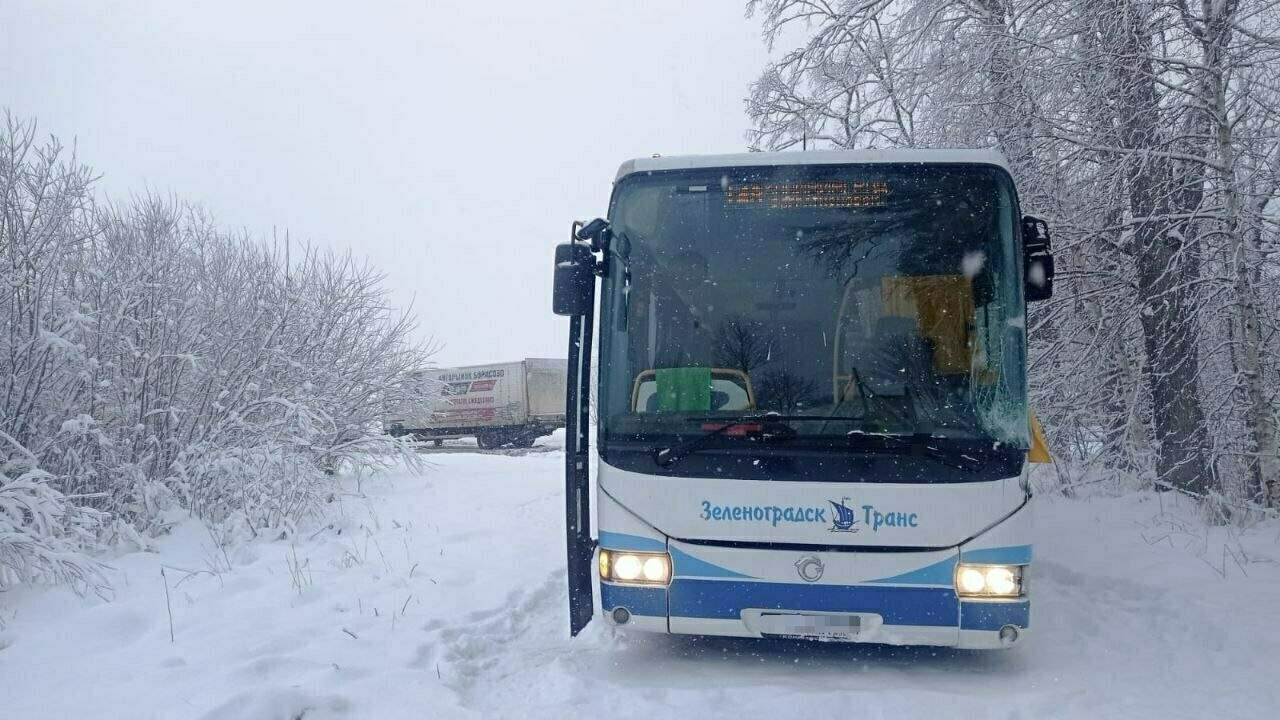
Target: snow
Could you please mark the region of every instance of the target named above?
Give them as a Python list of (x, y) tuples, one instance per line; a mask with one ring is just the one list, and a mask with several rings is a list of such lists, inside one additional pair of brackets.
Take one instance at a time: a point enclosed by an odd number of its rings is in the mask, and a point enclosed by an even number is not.
[[(848, 714), (865, 718), (1263, 718), (1280, 708), (1280, 688), (1263, 677), (1280, 654), (1280, 630), (1273, 618), (1280, 601), (1280, 524), (1248, 529), (1208, 528), (1169, 495), (1146, 494), (1071, 500), (1041, 498), (1033, 584), (1035, 603), (1030, 641), (1010, 651), (988, 652), (618, 634), (597, 619), (574, 641), (567, 637), (563, 571), (562, 454), (557, 450), (483, 453), (452, 443), (424, 477), (395, 471), (356, 482), (333, 505), (333, 521), (301, 529), (292, 541), (267, 538), (221, 548), (209, 531), (189, 520), (155, 543), (156, 550), (113, 557), (116, 599), (80, 598), (66, 590), (25, 588), (0, 596), (0, 703), (5, 718), (163, 718), (252, 719), (541, 717), (785, 717)], [(172, 643), (165, 594), (166, 580), (173, 619)]]
[(64, 433), (69, 433), (78, 434), (86, 432), (95, 425), (95, 421), (91, 416), (82, 413), (71, 419), (64, 421), (60, 427), (60, 431)]
[(972, 280), (981, 272), (985, 264), (986, 258), (986, 253), (982, 251), (967, 251), (962, 259), (962, 272), (966, 278)]

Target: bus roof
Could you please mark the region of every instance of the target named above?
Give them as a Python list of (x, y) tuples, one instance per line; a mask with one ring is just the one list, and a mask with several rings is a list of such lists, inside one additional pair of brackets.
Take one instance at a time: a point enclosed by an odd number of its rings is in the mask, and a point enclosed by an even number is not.
[(866, 149), (862, 150), (830, 150), (767, 152), (639, 158), (625, 161), (619, 168), (615, 182), (633, 173), (684, 169), (823, 164), (872, 164), (895, 163), (946, 164), (972, 164), (995, 165), (1008, 171), (1008, 163), (1000, 152), (988, 149)]

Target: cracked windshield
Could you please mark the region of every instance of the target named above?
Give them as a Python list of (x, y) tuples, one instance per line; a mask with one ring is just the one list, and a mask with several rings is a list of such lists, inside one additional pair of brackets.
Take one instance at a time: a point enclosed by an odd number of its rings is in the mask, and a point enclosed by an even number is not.
[[(879, 434), (991, 440), (1026, 447), (1023, 306), (1013, 254), (1014, 197), (1001, 172), (993, 168), (969, 167), (924, 173), (910, 168), (779, 168), (765, 172), (657, 173), (622, 183), (615, 194), (602, 323), (602, 359), (609, 367), (602, 405), (608, 433), (616, 438), (700, 432), (699, 421), (738, 417), (782, 421), (801, 438)], [(724, 424), (702, 424), (701, 429), (725, 431)]]

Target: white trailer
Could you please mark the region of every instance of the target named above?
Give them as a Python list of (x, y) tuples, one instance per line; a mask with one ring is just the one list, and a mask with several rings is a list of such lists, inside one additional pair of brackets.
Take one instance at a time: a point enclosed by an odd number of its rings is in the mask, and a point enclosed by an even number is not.
[(384, 429), (393, 436), (408, 435), (440, 445), (446, 439), (474, 437), (481, 448), (514, 447), (531, 447), (537, 438), (565, 426), (566, 361), (559, 359), (526, 359), (516, 362), (437, 369), (424, 372), (420, 377), (427, 399), (424, 405), (405, 409), (384, 420)]

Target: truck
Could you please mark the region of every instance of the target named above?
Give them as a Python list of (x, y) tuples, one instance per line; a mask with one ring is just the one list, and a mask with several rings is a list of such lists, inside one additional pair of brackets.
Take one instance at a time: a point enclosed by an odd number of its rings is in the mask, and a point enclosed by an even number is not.
[[(1033, 519), (1028, 463), (1048, 461), (1047, 449), (1027, 401), (1027, 305), (1052, 295), (1054, 265), (1047, 222), (1023, 213), (1006, 159), (993, 151), (895, 149), (641, 158), (623, 163), (616, 176), (607, 217), (575, 225), (555, 253), (553, 311), (569, 319), (565, 493), (569, 632), (576, 636), (593, 617), (624, 631), (998, 649), (1020, 644), (1030, 631)], [(591, 373), (592, 336), (600, 337), (597, 372)]]
[(425, 402), (419, 406), (399, 409), (384, 420), (384, 430), (395, 437), (408, 436), (440, 446), (444, 440), (475, 437), (480, 448), (531, 447), (537, 439), (565, 426), (566, 360), (529, 358), (514, 362), (426, 370), (417, 376)]

